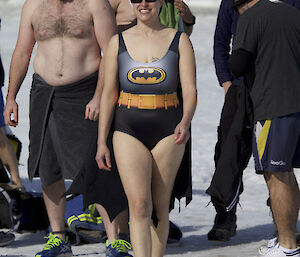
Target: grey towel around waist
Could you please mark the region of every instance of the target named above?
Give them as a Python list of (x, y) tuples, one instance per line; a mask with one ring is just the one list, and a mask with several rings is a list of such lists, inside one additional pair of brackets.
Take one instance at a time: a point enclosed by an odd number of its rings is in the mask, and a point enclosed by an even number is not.
[(96, 122), (84, 119), (86, 105), (92, 98), (96, 88), (98, 77), (98, 71), (85, 78), (70, 84), (55, 87), (48, 84), (37, 74), (33, 74), (33, 80), (30, 95), (30, 116), (29, 147), (28, 172), (30, 181), (34, 176), (38, 176), (38, 171), (40, 159), (43, 148), (45, 133), (47, 127), (50, 114), (51, 112), (56, 129), (57, 141), (54, 148), (56, 154), (59, 154), (60, 163), (68, 163), (71, 165), (61, 165), (65, 167), (60, 167), (64, 174), (64, 169), (68, 169), (68, 178), (74, 178), (79, 171), (81, 170), (86, 158), (92, 149), (89, 147), (94, 140), (97, 140), (97, 133), (98, 123)]

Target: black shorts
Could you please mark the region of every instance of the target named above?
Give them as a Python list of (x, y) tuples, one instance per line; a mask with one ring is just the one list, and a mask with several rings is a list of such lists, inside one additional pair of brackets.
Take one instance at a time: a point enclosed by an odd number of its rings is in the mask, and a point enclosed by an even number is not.
[(262, 171), (275, 172), (290, 172), (294, 168), (300, 168), (300, 112), (297, 113), (275, 118), (271, 120), (259, 121), (256, 124), (255, 130), (253, 134), (253, 152), (255, 163), (255, 168), (257, 173), (261, 173)]

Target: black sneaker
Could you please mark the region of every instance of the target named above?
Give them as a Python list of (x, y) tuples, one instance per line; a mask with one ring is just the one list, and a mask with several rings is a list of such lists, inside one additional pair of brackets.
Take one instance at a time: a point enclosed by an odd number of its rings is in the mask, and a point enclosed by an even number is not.
[(180, 229), (177, 225), (170, 221), (169, 222), (169, 232), (167, 242), (167, 247), (177, 247), (181, 245), (180, 239), (183, 237), (182, 233)]
[(208, 235), (208, 240), (213, 241), (229, 241), (236, 233), (236, 227), (237, 229), (236, 222), (236, 207), (235, 207), (229, 212), (227, 212), (223, 210), (217, 210), (217, 213), (215, 217), (214, 224), (213, 228), (209, 231)]
[(6, 232), (0, 231), (0, 247), (3, 247), (8, 245), (15, 240), (15, 238), (14, 234)]

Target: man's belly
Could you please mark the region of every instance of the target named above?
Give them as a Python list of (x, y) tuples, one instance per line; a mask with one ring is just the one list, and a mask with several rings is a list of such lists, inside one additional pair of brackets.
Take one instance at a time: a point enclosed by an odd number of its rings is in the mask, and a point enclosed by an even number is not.
[(97, 45), (89, 44), (83, 41), (77, 40), (55, 40), (55, 41), (38, 43), (37, 53), (34, 60), (34, 71), (38, 74), (49, 84), (53, 86), (59, 86), (75, 82), (91, 74), (99, 69), (100, 61), (100, 50)]

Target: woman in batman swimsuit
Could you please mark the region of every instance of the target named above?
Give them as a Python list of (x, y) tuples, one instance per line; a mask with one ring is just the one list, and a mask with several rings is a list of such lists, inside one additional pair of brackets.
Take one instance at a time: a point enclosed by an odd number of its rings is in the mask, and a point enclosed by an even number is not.
[[(105, 77), (100, 109), (98, 148), (96, 160), (100, 169), (110, 170), (111, 166), (110, 154), (106, 144), (108, 133), (112, 125), (114, 130), (113, 139), (114, 152), (122, 183), (129, 202), (130, 224), (130, 235), (135, 257), (158, 257), (163, 256), (168, 235), (169, 217), (169, 204), (175, 178), (185, 150), (185, 145), (189, 138), (189, 128), (195, 110), (196, 104), (195, 59), (190, 40), (186, 34), (164, 26), (159, 21), (159, 13), (163, 0), (131, 0), (137, 17), (137, 25), (130, 29), (112, 38), (105, 57)], [(183, 101), (179, 102), (177, 94), (178, 87), (181, 87)], [(151, 218), (154, 212), (159, 222), (154, 226)]]

